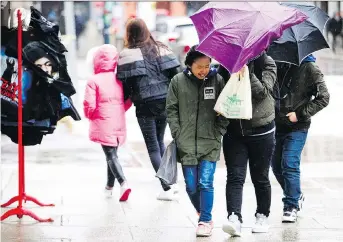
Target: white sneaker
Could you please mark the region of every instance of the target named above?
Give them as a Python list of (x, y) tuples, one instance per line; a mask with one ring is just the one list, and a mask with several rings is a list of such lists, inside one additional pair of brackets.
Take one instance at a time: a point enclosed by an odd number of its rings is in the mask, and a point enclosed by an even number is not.
[(171, 189), (167, 191), (163, 191), (157, 196), (157, 200), (168, 201), (172, 201), (176, 199), (173, 189)]
[(113, 193), (113, 188), (111, 189), (109, 189), (106, 185), (105, 189), (104, 193), (105, 191), (105, 195), (107, 198), (111, 198)]
[(178, 184), (175, 184), (171, 185), (171, 187), (172, 191), (173, 189), (174, 194), (179, 193), (179, 188)]
[(121, 184), (120, 193), (120, 197), (119, 201), (123, 202), (128, 200), (129, 196), (131, 192), (131, 188), (129, 188), (129, 185), (128, 187), (127, 182), (123, 182), (125, 183), (122, 186)]
[(213, 223), (212, 221), (207, 223), (203, 222), (199, 222), (198, 225), (196, 232), (196, 236), (199, 237), (210, 237), (212, 235), (213, 227)]
[(298, 212), (301, 212), (303, 208), (304, 200), (305, 202), (305, 197), (303, 193), (301, 193), (301, 195), (298, 201), (298, 207), (299, 205)]
[(252, 232), (255, 233), (267, 233), (269, 229), (268, 219), (265, 215), (257, 213), (256, 216), (256, 220), (255, 224), (252, 229)]
[(229, 220), (228, 223), (223, 225), (222, 230), (230, 235), (234, 237), (240, 237), (241, 235), (241, 222), (239, 220), (238, 216), (233, 213), (229, 216)]
[(297, 209), (286, 209), (283, 214), (282, 221), (283, 222), (288, 223), (286, 222), (290, 223), (294, 223), (297, 219)]

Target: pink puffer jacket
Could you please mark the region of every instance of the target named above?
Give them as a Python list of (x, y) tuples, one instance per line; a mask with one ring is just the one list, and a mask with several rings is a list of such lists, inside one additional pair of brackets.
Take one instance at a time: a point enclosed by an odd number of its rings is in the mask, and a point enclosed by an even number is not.
[(99, 47), (99, 48), (94, 55), (94, 75), (90, 77), (87, 84), (83, 103), (85, 116), (90, 120), (89, 136), (92, 141), (108, 146), (114, 146), (116, 147), (123, 144), (126, 138), (126, 127), (125, 112), (133, 105), (129, 99), (124, 102), (124, 94), (122, 82), (118, 81), (114, 72), (117, 66), (117, 62), (119, 54), (115, 46), (106, 44)]

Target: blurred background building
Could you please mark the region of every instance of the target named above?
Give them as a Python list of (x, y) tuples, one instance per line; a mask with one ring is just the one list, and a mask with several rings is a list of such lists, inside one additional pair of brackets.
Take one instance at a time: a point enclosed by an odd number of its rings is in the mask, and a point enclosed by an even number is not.
[[(179, 1), (140, 2), (126, 2), (92, 1), (77, 1), (73, 2), (73, 16), (70, 16), (65, 12), (66, 2), (62, 1), (25, 1), (21, 2), (11, 2), (11, 8), (22, 7), (28, 8), (32, 5), (42, 12), (45, 17), (52, 22), (59, 23), (62, 38), (66, 43), (73, 39), (75, 40), (77, 57), (84, 57), (89, 49), (94, 46), (104, 43), (110, 43), (114, 44), (120, 49), (123, 45), (123, 39), (125, 23), (128, 18), (135, 16), (143, 18), (150, 29), (155, 35), (170, 31), (168, 28), (175, 28), (178, 24), (182, 26), (182, 18), (190, 15), (206, 4), (206, 2), (194, 1), (187, 1), (183, 2)], [(313, 2), (306, 2), (318, 6), (328, 13), (331, 18), (337, 12), (343, 12), (343, 1), (317, 1)], [(75, 23), (75, 33), (67, 33), (66, 28), (66, 20), (74, 19)], [(169, 24), (177, 21), (181, 22), (177, 24)], [(186, 20), (183, 25), (190, 25)]]

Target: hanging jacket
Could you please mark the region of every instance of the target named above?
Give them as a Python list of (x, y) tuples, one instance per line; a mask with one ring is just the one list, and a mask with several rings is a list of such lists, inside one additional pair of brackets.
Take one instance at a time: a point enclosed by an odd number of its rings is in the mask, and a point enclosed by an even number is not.
[(229, 120), (215, 112), (214, 107), (220, 93), (224, 87), (224, 83), (223, 78), (214, 71), (211, 71), (205, 80), (199, 80), (189, 71), (178, 74), (173, 78), (169, 87), (166, 106), (168, 123), (173, 137), (177, 145), (180, 162), (184, 165), (197, 165), (201, 160), (216, 161), (220, 160), (221, 138), (225, 133)]
[(166, 73), (169, 70), (179, 67), (180, 65), (174, 54), (166, 48), (159, 48), (160, 57), (151, 55), (148, 45), (146, 47), (130, 49), (125, 48), (120, 54), (118, 64), (117, 78), (127, 84), (127, 85), (130, 90), (131, 99), (135, 105), (149, 101), (161, 99), (166, 99), (170, 79)]
[[(276, 65), (273, 59), (264, 53), (257, 58), (252, 60), (248, 64), (250, 76), (252, 99), (252, 105), (253, 111), (251, 120), (234, 119), (230, 119), (230, 123), (228, 127), (228, 134), (238, 136), (246, 136), (260, 134), (267, 132), (275, 128), (274, 117), (275, 119), (275, 102), (272, 96), (273, 88), (276, 80), (277, 70)], [(220, 66), (218, 72), (224, 79), (226, 83), (230, 78), (230, 74), (224, 67)]]
[(43, 16), (41, 12), (36, 9), (32, 6), (30, 7), (31, 11), (31, 19), (30, 26), (32, 26), (34, 30), (34, 34), (38, 37), (38, 39), (43, 41), (59, 53), (63, 53), (68, 51), (67, 50), (63, 44), (62, 44), (58, 35), (60, 30), (59, 25), (56, 24), (49, 21)]
[[(65, 60), (65, 56), (58, 52), (48, 45), (42, 41), (32, 41), (26, 45), (23, 49), (23, 59), (27, 65), (29, 65), (32, 70), (38, 75), (53, 88), (57, 91), (62, 93), (66, 96), (69, 97), (76, 93), (75, 89), (67, 71), (67, 66)], [(37, 57), (41, 57), (41, 52), (45, 53), (45, 55), (53, 64), (54, 72), (58, 73), (58, 77), (54, 78), (46, 73), (34, 64), (34, 61), (38, 59)]]
[[(23, 47), (23, 61), (30, 65), (30, 62), (27, 58), (33, 53), (37, 51), (37, 48), (42, 49), (56, 60), (57, 60), (59, 68), (59, 79), (51, 84), (58, 91), (69, 97), (76, 93), (76, 91), (73, 85), (67, 69), (67, 64), (65, 56), (63, 53), (68, 51), (63, 44), (62, 44), (58, 35), (59, 30), (59, 26), (46, 20), (45, 18), (38, 10), (31, 6), (31, 18), (30, 27), (27, 31), (23, 31), (22, 45)], [(2, 27), (3, 34), (1, 37), (2, 43), (6, 48), (6, 55), (12, 57), (17, 58), (17, 31), (14, 29), (7, 29), (6, 27)], [(32, 69), (39, 75), (45, 75), (37, 68), (31, 64), (30, 69)]]
[(108, 146), (116, 147), (124, 143), (126, 138), (126, 127), (125, 112), (130, 108), (131, 104), (130, 99), (124, 100), (124, 90), (123, 85), (116, 77), (114, 72), (117, 66), (118, 54), (117, 49), (111, 45), (101, 45), (94, 55), (94, 75), (90, 77), (87, 83), (83, 104), (84, 108), (84, 114), (90, 120), (89, 136), (90, 140)]
[[(324, 77), (318, 66), (315, 63), (315, 58), (311, 55), (302, 61), (301, 66), (290, 66), (287, 64), (282, 63), (278, 64), (278, 83), (280, 86), (280, 90), (281, 94), (284, 98), (281, 99), (280, 111), (275, 119), (277, 131), (288, 132), (298, 130), (309, 129), (311, 122), (311, 117), (324, 108), (329, 104), (330, 96), (324, 80)], [(295, 112), (298, 120), (296, 123), (292, 123), (286, 115), (291, 112)]]

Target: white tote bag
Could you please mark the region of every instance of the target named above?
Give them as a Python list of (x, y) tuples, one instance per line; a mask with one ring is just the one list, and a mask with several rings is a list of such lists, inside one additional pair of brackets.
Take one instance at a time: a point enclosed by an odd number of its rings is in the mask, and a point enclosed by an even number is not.
[(251, 87), (248, 67), (245, 65), (239, 72), (232, 74), (229, 80), (222, 91), (217, 100), (214, 110), (218, 113), (229, 119), (244, 119), (248, 120), (252, 118), (252, 108)]

